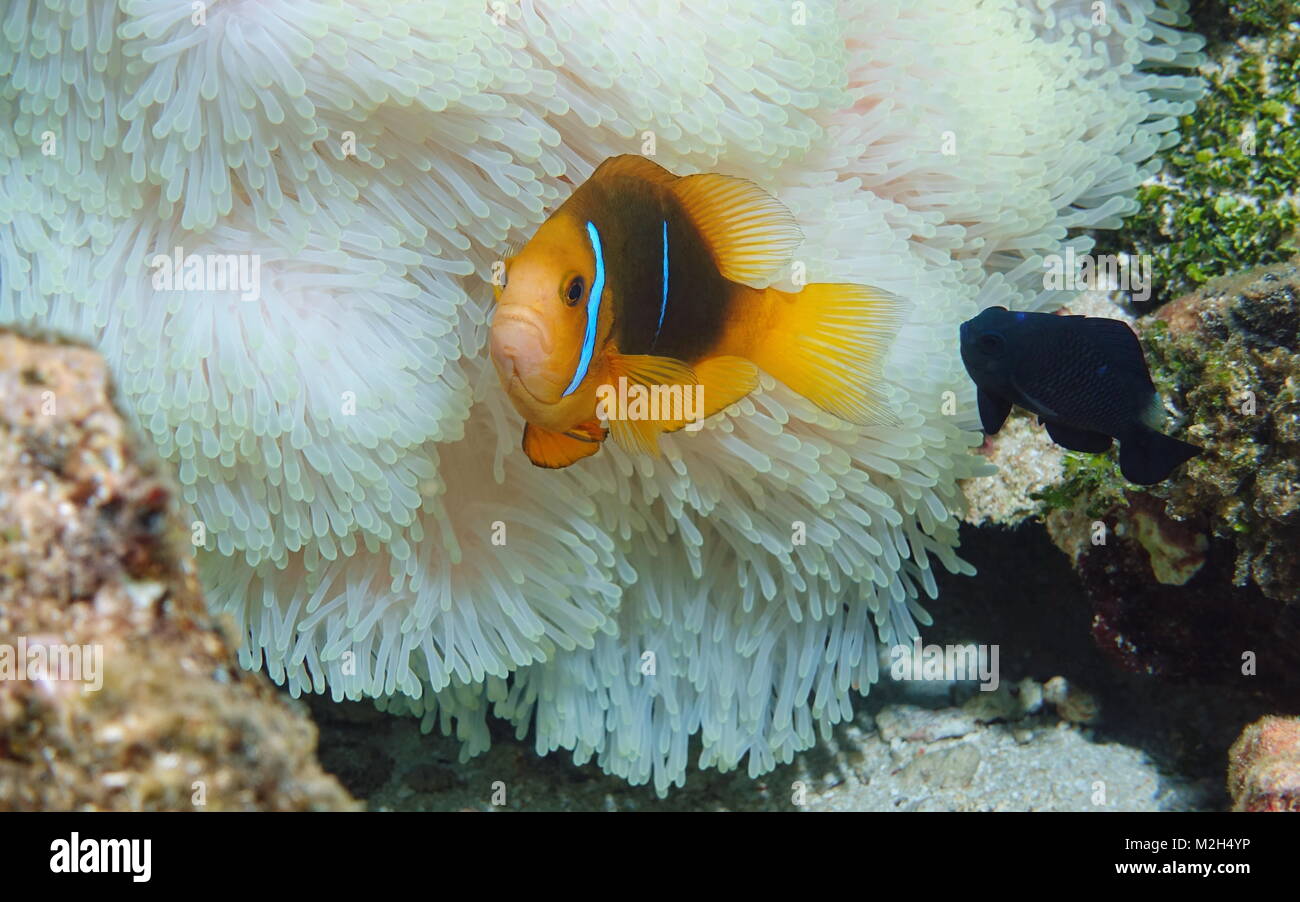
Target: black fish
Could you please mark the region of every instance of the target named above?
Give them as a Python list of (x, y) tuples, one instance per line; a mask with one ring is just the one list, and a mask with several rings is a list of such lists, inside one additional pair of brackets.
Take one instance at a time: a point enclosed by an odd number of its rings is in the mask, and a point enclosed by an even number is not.
[(978, 407), (984, 431), (992, 435), (1000, 429), (1014, 403), (1038, 415), (1053, 441), (1070, 450), (1099, 454), (1109, 449), (1113, 438), (1120, 442), (1120, 470), (1127, 481), (1148, 486), (1166, 479), (1175, 467), (1201, 452), (1201, 448), (1157, 432), (1165, 417), (1136, 335), (1125, 323), (1113, 319), (1009, 311), (993, 306), (961, 325), (961, 356), (967, 371), (978, 387)]

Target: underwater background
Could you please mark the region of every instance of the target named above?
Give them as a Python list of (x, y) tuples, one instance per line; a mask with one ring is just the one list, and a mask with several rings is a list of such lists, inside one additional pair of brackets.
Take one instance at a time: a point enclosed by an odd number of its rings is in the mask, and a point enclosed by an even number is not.
[[(0, 281), (1, 458), (0, 638), (68, 636), (108, 646), (105, 689), (85, 698), (0, 680), (0, 807), (642, 810), (1268, 810), (1300, 808), (1300, 396), (1299, 13), (1292, 2), (1014, 2), (654, 6), (637, 12), (579, 4), (267, 4), (261, 8), (124, 0), (117, 4), (12, 3), (0, 17)], [(911, 300), (881, 380), (899, 424), (850, 428), (771, 379), (693, 434), (668, 436), (654, 460), (611, 447), (560, 472), (535, 469), (519, 451), (520, 424), (487, 361), (493, 271), (605, 157), (646, 154), (674, 170), (750, 177), (790, 206), (806, 237), (794, 260), (812, 281), (863, 281)], [(1136, 330), (1174, 433), (1205, 451), (1154, 487), (1125, 483), (1115, 457), (1064, 451), (1022, 410), (983, 442), (956, 340), (960, 323), (991, 306), (1122, 319)], [(252, 303), (203, 286), (160, 291), (147, 261), (176, 251), (257, 254), (263, 286)], [(992, 681), (925, 672), (926, 647), (994, 652)], [(1120, 284), (1048, 283), (1054, 261), (1124, 260)], [(36, 417), (47, 394), (80, 399), (49, 421)]]

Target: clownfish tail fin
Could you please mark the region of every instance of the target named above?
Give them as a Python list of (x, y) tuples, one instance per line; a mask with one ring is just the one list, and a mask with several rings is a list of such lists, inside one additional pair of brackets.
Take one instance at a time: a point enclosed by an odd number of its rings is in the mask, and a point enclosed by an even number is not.
[(795, 293), (769, 288), (762, 293), (766, 327), (748, 356), (766, 372), (828, 412), (844, 420), (862, 425), (899, 425), (899, 419), (890, 408), (881, 390), (883, 361), (906, 316), (906, 301), (889, 292), (864, 285), (820, 283), (808, 285)]

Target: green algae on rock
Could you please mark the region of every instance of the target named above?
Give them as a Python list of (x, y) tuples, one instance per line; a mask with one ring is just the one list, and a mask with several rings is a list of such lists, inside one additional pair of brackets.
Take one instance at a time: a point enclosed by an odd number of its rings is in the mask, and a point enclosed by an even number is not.
[(1294, 126), (1300, 111), (1300, 7), (1292, 0), (1250, 0), (1236, 3), (1210, 3), (1196, 12), (1197, 25), (1210, 31), (1209, 61), (1201, 68), (1210, 88), (1195, 110), (1179, 119), (1181, 142), (1167, 153), (1157, 174), (1140, 188), (1137, 196), (1142, 209), (1119, 232), (1098, 235), (1099, 252), (1124, 251), (1152, 256), (1157, 304), (1224, 274), (1279, 262), (1300, 250), (1300, 131)]
[(1185, 411), (1190, 439), (1206, 446), (1206, 454), (1189, 464), (1183, 477), (1167, 487), (1168, 513), (1175, 518), (1206, 517), (1213, 534), (1232, 541), (1237, 551), (1235, 584), (1255, 583), (1271, 598), (1294, 603), (1300, 591), (1300, 257), (1291, 262), (1219, 281), (1166, 307), (1142, 329), (1153, 365)]

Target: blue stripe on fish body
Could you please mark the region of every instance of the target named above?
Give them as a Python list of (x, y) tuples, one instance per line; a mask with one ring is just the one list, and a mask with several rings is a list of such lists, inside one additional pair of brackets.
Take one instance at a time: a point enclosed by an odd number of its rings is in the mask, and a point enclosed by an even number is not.
[(662, 224), (662, 291), (661, 306), (654, 339), (652, 345), (657, 341), (663, 324), (668, 299), (669, 279), (668, 234), (667, 223), (665, 219)]
[(599, 231), (591, 221), (587, 221), (586, 225), (595, 261), (595, 275), (589, 294), (586, 311), (587, 318), (580, 358), (571, 382), (562, 395), (567, 396), (574, 392), (586, 377), (593, 355), (603, 290), (605, 282), (605, 270), (602, 247)]

